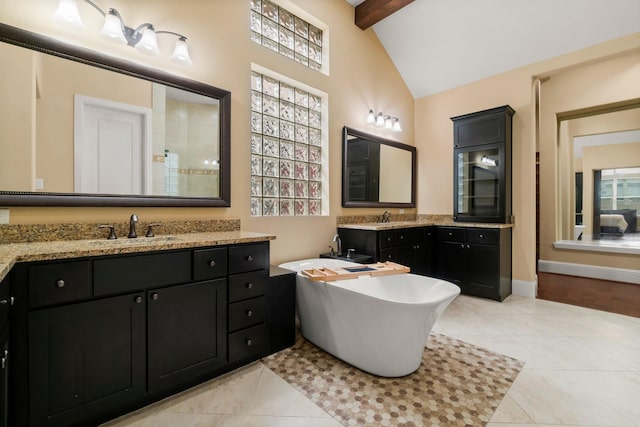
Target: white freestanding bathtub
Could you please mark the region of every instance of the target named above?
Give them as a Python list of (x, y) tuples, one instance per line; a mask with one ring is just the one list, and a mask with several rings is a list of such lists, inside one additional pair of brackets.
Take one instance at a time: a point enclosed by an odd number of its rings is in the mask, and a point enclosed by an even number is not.
[(310, 268), (356, 266), (360, 264), (335, 259), (321, 258), (295, 261), (284, 263), (280, 267), (298, 272), (296, 279), (296, 297), (302, 335), (317, 346), (338, 358), (364, 371), (383, 377), (397, 377), (407, 375), (415, 371), (420, 365), (426, 341), (437, 318), (461, 291), (458, 286), (446, 281), (407, 273), (374, 277), (364, 276), (354, 279), (327, 282), (310, 280), (299, 272)]

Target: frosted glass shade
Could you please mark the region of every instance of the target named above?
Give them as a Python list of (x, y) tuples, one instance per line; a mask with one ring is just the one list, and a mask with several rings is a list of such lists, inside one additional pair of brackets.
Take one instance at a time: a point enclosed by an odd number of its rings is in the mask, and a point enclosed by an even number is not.
[(66, 24), (81, 28), (85, 26), (79, 14), (78, 8), (76, 0), (60, 0), (60, 2), (53, 17), (57, 21)]
[(123, 25), (121, 19), (117, 16), (111, 11), (105, 16), (104, 24), (101, 31), (101, 35), (106, 38), (112, 41), (122, 44), (127, 44), (127, 41), (123, 32)]
[(140, 41), (136, 45), (136, 49), (150, 55), (155, 56), (159, 56), (160, 54), (159, 48), (157, 42), (156, 33), (152, 27), (147, 27), (143, 32)]
[(189, 54), (187, 45), (186, 40), (183, 36), (176, 41), (174, 50), (171, 56), (171, 60), (176, 63), (183, 65), (192, 65), (192, 61)]

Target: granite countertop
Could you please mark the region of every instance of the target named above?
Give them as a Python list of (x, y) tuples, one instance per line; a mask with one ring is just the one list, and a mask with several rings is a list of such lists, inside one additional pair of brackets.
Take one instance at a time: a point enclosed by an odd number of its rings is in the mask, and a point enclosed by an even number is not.
[(371, 230), (376, 231), (394, 229), (419, 227), (428, 226), (450, 226), (476, 228), (513, 228), (515, 224), (491, 223), (455, 222), (451, 219), (438, 219), (434, 220), (430, 219), (416, 219), (418, 220), (400, 221), (393, 221), (386, 223), (371, 222), (367, 223), (340, 224), (336, 227), (341, 228), (367, 230)]
[(15, 263), (106, 255), (201, 247), (274, 240), (277, 236), (267, 234), (235, 230), (236, 231), (203, 232), (166, 235), (159, 235), (155, 237), (139, 237), (135, 239), (121, 238), (113, 240), (104, 239), (52, 241), (0, 244), (0, 281), (6, 276)]

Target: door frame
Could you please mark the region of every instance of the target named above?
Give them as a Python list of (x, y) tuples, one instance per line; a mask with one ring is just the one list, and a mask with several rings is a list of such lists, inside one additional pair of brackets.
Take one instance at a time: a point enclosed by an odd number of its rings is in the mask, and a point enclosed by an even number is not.
[(127, 113), (138, 114), (142, 116), (141, 155), (142, 163), (141, 167), (142, 175), (142, 186), (141, 193), (144, 195), (152, 195), (152, 116), (153, 112), (151, 108), (118, 102), (106, 99), (98, 98), (74, 93), (74, 188), (79, 188), (79, 174), (75, 173), (78, 167), (76, 160), (81, 158), (80, 145), (75, 142), (83, 140), (84, 132), (85, 109), (90, 106), (115, 110)]

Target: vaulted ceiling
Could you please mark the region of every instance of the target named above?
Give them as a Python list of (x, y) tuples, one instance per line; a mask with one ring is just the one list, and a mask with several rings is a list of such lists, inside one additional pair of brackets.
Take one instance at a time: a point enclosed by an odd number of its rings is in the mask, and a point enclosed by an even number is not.
[[(415, 98), (426, 96), (497, 74), (627, 35), (640, 32), (640, 0), (346, 0), (373, 22), (373, 29)], [(370, 23), (362, 20), (360, 27), (365, 27)], [(354, 23), (357, 15), (354, 10)]]

